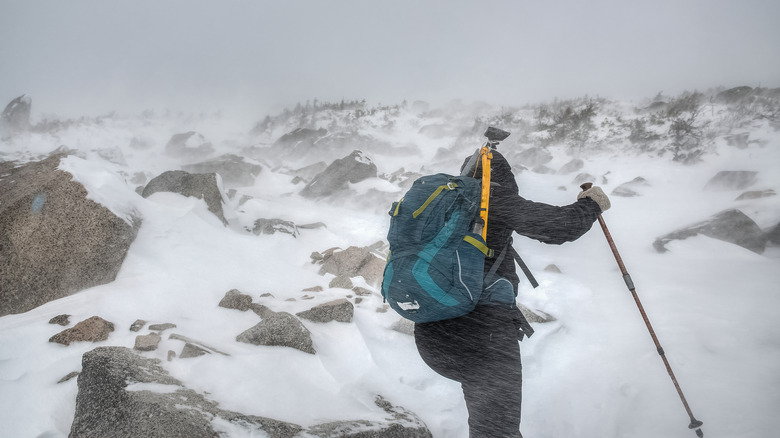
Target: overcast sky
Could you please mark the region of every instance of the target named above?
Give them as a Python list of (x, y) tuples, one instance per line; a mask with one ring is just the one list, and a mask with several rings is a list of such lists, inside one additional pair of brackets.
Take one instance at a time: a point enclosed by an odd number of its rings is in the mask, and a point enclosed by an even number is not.
[(504, 104), (518, 104), (587, 95), (629, 100), (651, 97), (662, 90), (668, 96), (687, 90), (740, 85), (780, 87), (780, 0), (659, 0), (651, 1), (605, 0), (354, 1), (338, 0), (287, 1), (103, 0), (0, 0), (0, 107), (24, 92), (33, 97), (33, 114), (92, 115), (113, 109), (132, 113), (147, 108), (264, 113), (310, 99), (329, 101), (366, 98), (373, 103), (399, 103), (405, 99), (441, 102), (457, 98)]

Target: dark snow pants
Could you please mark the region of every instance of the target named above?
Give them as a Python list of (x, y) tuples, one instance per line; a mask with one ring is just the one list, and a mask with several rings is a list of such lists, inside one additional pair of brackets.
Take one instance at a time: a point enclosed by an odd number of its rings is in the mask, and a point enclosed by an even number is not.
[(461, 383), (469, 416), (469, 438), (522, 438), (519, 429), (521, 417), (522, 387), (522, 368), (518, 337), (517, 308), (513, 306), (513, 310), (491, 306), (481, 306), (470, 314), (451, 320), (415, 324), (415, 341), (422, 359), (435, 371), (445, 377)]

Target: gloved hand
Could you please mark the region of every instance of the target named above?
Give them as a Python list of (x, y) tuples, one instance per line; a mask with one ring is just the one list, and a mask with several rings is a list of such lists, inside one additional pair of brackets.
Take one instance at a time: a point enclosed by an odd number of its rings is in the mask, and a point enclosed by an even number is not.
[(584, 190), (578, 194), (577, 198), (578, 200), (587, 197), (591, 199), (596, 202), (599, 206), (602, 213), (608, 210), (611, 206), (610, 200), (600, 187), (594, 186)]

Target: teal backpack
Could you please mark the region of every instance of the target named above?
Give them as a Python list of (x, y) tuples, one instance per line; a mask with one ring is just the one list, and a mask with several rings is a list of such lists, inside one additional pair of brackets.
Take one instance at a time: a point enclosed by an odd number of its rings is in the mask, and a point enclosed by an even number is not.
[(390, 251), (384, 273), (382, 288), (382, 294), (391, 307), (402, 316), (417, 323), (442, 320), (464, 315), (472, 311), (483, 295), (485, 257), (493, 257), (493, 251), (488, 249), (480, 233), (474, 232), (481, 222), (479, 215), (481, 192), (481, 180), (465, 176), (454, 176), (442, 174), (419, 177), (400, 201), (393, 203), (390, 212), (391, 220), (387, 238), (390, 245)]

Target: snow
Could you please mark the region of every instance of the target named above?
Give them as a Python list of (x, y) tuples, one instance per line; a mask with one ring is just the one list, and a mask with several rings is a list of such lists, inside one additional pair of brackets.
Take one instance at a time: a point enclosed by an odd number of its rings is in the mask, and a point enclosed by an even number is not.
[(68, 156), (61, 161), (58, 168), (74, 175), (74, 180), (82, 184), (87, 191), (87, 198), (92, 200), (104, 206), (127, 223), (132, 225), (132, 219), (136, 213), (133, 207), (133, 199), (138, 196), (130, 190), (122, 177), (108, 168), (104, 163), (88, 161), (76, 156)]
[[(141, 123), (126, 119), (73, 127), (53, 139), (39, 133), (4, 144), (6, 159), (30, 159), (65, 142), (85, 153), (64, 159), (60, 166), (86, 187), (89, 197), (125, 219), (137, 215), (144, 221), (116, 279), (24, 313), (0, 317), (0, 420), (6, 437), (67, 437), (75, 410), (77, 379), (56, 383), (68, 373), (81, 370), (81, 355), (99, 345), (133, 346), (137, 334), (128, 329), (136, 319), (178, 325), (164, 335), (158, 350), (140, 354), (161, 360), (161, 365), (185, 385), (219, 403), (221, 408), (310, 426), (326, 422), (351, 419), (380, 420), (387, 415), (373, 403), (376, 394), (419, 415), (437, 438), (467, 438), (466, 407), (458, 384), (438, 376), (420, 360), (412, 338), (390, 328), (400, 318), (391, 312), (379, 313), (383, 301), (377, 293), (357, 304), (353, 323), (303, 323), (312, 333), (316, 356), (283, 347), (262, 347), (236, 342), (235, 336), (259, 322), (257, 314), (216, 307), (226, 292), (236, 288), (276, 311), (298, 312), (345, 295), (344, 290), (327, 288), (332, 276), (319, 276), (308, 255), (333, 247), (364, 246), (386, 238), (388, 205), (365, 205), (361, 197), (334, 204), (302, 198), (288, 176), (264, 167), (253, 187), (239, 188), (239, 195), (224, 204), (229, 227), (209, 212), (203, 200), (159, 192), (144, 200), (125, 179), (139, 171), (151, 177), (177, 167), (160, 152), (167, 138), (180, 127), (161, 119)], [(776, 322), (780, 300), (780, 250), (772, 246), (762, 255), (702, 235), (667, 244), (668, 253), (658, 254), (651, 246), (656, 237), (736, 205), (764, 228), (778, 223), (780, 207), (776, 197), (734, 202), (738, 192), (705, 192), (700, 189), (719, 170), (759, 170), (757, 189), (780, 189), (780, 134), (765, 127), (750, 132), (769, 143), (740, 150), (721, 144), (699, 164), (687, 166), (662, 158), (634, 154), (594, 153), (580, 157), (606, 193), (640, 175), (650, 183), (636, 198), (611, 197), (612, 209), (603, 214), (650, 320), (695, 416), (704, 422), (705, 436), (769, 437), (775, 430), (774, 420), (780, 404), (780, 327)], [(521, 284), (520, 302), (556, 317), (555, 323), (535, 324), (536, 334), (521, 343), (524, 366), (522, 431), (526, 437), (692, 437), (687, 416), (597, 223), (591, 231), (576, 242), (554, 247), (516, 236), (514, 244), (541, 284), (537, 289)], [(541, 175), (524, 171), (516, 175), (522, 196), (560, 206), (574, 201), (578, 188), (570, 183), (574, 175)], [(64, 328), (47, 321), (66, 312), (73, 324), (97, 314), (117, 327), (105, 342), (62, 345), (46, 342)], [(324, 222), (327, 228), (302, 230), (297, 238), (282, 234), (256, 236), (244, 230), (258, 217), (280, 218), (300, 224)], [(167, 337), (173, 331), (228, 353), (167, 361), (168, 350), (180, 351), (183, 343)], [(384, 180), (372, 179), (350, 186), (358, 196), (374, 191), (400, 197), (400, 188)], [(395, 165), (436, 167), (430, 160), (442, 140), (425, 140), (437, 146), (413, 157), (386, 159)], [(421, 141), (410, 115), (399, 117), (398, 144)], [(234, 131), (220, 122), (198, 121), (210, 139), (233, 138)], [(127, 164), (112, 164), (91, 151), (118, 144)], [(215, 419), (215, 428), (234, 438), (259, 434)], [(125, 147), (137, 130), (140, 137), (156, 139), (157, 149), (141, 150)], [(134, 383), (129, 390), (172, 391), (173, 387)], [(312, 300), (301, 300), (303, 288), (324, 287)], [(570, 159), (553, 146), (556, 162), (563, 164)], [(552, 262), (562, 270), (561, 274), (543, 271)], [(372, 156), (377, 165), (392, 170), (382, 157)], [(215, 143), (216, 149), (228, 151), (230, 142)], [(239, 206), (240, 193), (253, 198)], [(357, 278), (355, 284), (375, 290)]]

